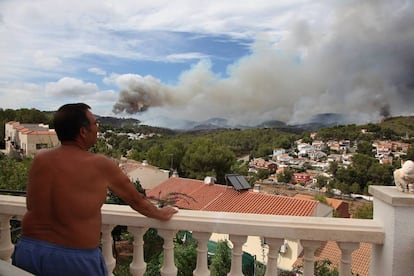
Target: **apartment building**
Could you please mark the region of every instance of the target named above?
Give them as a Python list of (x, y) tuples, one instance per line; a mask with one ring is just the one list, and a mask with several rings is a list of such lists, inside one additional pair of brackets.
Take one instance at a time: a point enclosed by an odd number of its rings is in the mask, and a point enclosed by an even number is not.
[(49, 129), (49, 126), (44, 124), (22, 124), (18, 122), (14, 121), (10, 121), (5, 124), (5, 151), (7, 155), (19, 157), (33, 157), (36, 152), (44, 148), (50, 148), (58, 146), (60, 143), (57, 136), (55, 131), (53, 129)]

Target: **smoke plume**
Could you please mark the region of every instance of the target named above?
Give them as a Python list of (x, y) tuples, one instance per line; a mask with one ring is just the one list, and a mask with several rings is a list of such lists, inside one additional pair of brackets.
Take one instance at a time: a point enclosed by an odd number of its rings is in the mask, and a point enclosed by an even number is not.
[(202, 61), (181, 75), (179, 82), (176, 86), (168, 86), (150, 77), (140, 77), (130, 78), (129, 82), (121, 92), (118, 100), (112, 111), (133, 113), (145, 111), (153, 115), (173, 116), (181, 119), (204, 120), (214, 117), (226, 118), (231, 123), (253, 124), (265, 120), (282, 120), (289, 123), (307, 122), (313, 115), (324, 113), (337, 113), (350, 114), (354, 122), (368, 122), (395, 115), (410, 115), (414, 113), (414, 105), (411, 98), (414, 94), (414, 8), (411, 1), (383, 0), (381, 1), (340, 1), (329, 21), (329, 25), (321, 29), (309, 22), (301, 21), (293, 22), (289, 33), (276, 45), (263, 38), (258, 38), (252, 47), (251, 54), (242, 58), (228, 68), (228, 76), (224, 78), (214, 75), (209, 61)]

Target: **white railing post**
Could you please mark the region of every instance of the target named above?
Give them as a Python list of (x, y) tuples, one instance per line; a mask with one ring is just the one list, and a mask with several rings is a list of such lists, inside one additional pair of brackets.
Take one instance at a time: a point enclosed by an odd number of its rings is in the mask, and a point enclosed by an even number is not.
[(7, 262), (11, 262), (11, 256), (13, 252), (14, 248), (14, 246), (11, 241), (10, 223), (11, 215), (0, 215), (0, 259), (1, 259)]
[(265, 238), (265, 241), (269, 248), (268, 253), (268, 257), (265, 276), (268, 276), (277, 275), (277, 261), (279, 254), (279, 250), (285, 239), (281, 238)]
[(369, 193), (373, 195), (373, 221), (381, 223), (384, 227), (385, 239), (383, 244), (373, 244), (371, 254), (370, 275), (385, 275), (389, 276), (408, 275), (413, 275), (414, 269), (414, 245), (412, 241), (414, 241), (414, 222), (413, 218), (414, 210), (414, 194), (399, 191), (396, 186), (369, 186)]
[(300, 241), (304, 249), (303, 261), (304, 265), (304, 271), (303, 275), (306, 276), (313, 276), (314, 274), (314, 260), (315, 262), (314, 252), (320, 247), (321, 243), (320, 241), (304, 240)]
[(211, 233), (205, 232), (194, 232), (193, 231), (192, 236), (198, 243), (197, 248), (197, 263), (196, 268), (193, 272), (193, 276), (201, 276), (210, 275), (210, 272), (208, 268), (208, 248), (207, 244), (209, 239), (211, 235)]
[(341, 261), (339, 268), (339, 275), (344, 276), (351, 276), (352, 274), (352, 252), (360, 247), (360, 243), (355, 242), (337, 242), (338, 245), (342, 252)]
[(107, 267), (108, 273), (109, 275), (113, 275), (113, 269), (115, 268), (116, 262), (115, 258), (113, 256), (113, 241), (111, 233), (114, 227), (114, 225), (107, 224), (103, 224), (101, 228), (102, 234), (102, 239), (101, 237), (102, 243), (102, 253)]
[(158, 229), (158, 233), (164, 240), (163, 248), (164, 250), (164, 262), (161, 268), (161, 275), (164, 276), (176, 276), (178, 271), (176, 265), (175, 267), (174, 258), (174, 245), (173, 240), (177, 231), (174, 230)]
[(143, 237), (148, 228), (138, 227), (128, 227), (128, 231), (132, 233), (134, 237), (133, 246), (133, 257), (132, 261), (130, 265), (130, 271), (133, 276), (140, 276), (144, 274), (146, 270), (146, 264), (144, 260), (144, 242)]
[(242, 270), (242, 258), (243, 252), (242, 248), (243, 244), (247, 241), (247, 236), (235, 235), (229, 235), (229, 238), (233, 245), (232, 256), (231, 265), (231, 269), (229, 273), (226, 275), (231, 276), (236, 276), (243, 275)]

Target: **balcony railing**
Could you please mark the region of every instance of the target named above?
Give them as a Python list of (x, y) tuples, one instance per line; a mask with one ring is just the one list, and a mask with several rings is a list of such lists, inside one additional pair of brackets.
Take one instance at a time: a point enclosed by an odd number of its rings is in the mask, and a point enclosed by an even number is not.
[[(314, 275), (314, 253), (323, 241), (336, 241), (342, 253), (339, 268), (340, 275), (351, 275), (351, 254), (363, 242), (372, 244), (370, 275), (410, 275), (414, 270), (414, 248), (412, 244), (414, 237), (412, 214), (414, 210), (414, 195), (398, 192), (395, 187), (371, 186), (370, 191), (374, 198), (374, 220), (357, 219), (281, 216), (181, 210), (169, 222), (163, 222), (145, 217), (132, 210), (129, 206), (115, 205), (104, 205), (102, 209), (102, 250), (109, 272), (113, 271), (116, 263), (112, 253), (112, 240), (111, 231), (117, 225), (128, 225), (128, 231), (134, 235), (133, 250), (133, 257), (130, 269), (132, 275), (143, 275), (146, 269), (143, 252), (143, 236), (148, 228), (156, 228), (163, 239), (164, 260), (161, 270), (161, 276), (172, 276), (177, 274), (177, 269), (174, 264), (174, 247), (173, 240), (177, 231), (182, 230), (192, 231), (192, 237), (198, 241), (197, 254), (197, 266), (192, 275), (206, 276), (210, 274), (207, 261), (207, 243), (212, 233), (219, 233), (228, 234), (233, 247), (230, 276), (242, 275), (242, 247), (248, 236), (256, 236), (265, 237), (268, 248), (266, 276), (277, 275), (277, 261), (280, 247), (286, 239), (300, 241), (304, 251), (303, 263), (305, 276)], [(10, 231), (10, 219), (15, 218), (19, 219), (26, 212), (25, 197), (9, 196), (0, 196), (0, 258), (9, 262), (14, 246), (11, 242)]]

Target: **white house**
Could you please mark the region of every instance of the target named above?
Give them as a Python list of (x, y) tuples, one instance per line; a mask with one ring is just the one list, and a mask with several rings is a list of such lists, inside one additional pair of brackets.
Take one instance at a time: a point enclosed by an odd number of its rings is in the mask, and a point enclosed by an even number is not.
[(44, 124), (20, 124), (19, 122), (11, 121), (5, 124), (5, 150), (6, 154), (24, 157), (33, 157), (38, 150), (45, 148), (50, 148), (58, 146), (60, 143), (54, 129), (49, 129), (49, 126)]

